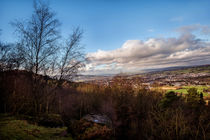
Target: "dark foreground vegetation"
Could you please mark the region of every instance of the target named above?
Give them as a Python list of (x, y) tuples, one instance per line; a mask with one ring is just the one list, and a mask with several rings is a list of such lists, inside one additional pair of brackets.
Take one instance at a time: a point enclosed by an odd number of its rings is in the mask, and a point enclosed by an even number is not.
[[(59, 81), (48, 77), (35, 74), (25, 71), (14, 70), (12, 71), (5, 71), (0, 73), (0, 95), (1, 93), (0, 109), (1, 113), (16, 117), (16, 119), (23, 120), (28, 120), (24, 123), (35, 125), (32, 127), (41, 127), (40, 132), (45, 130), (54, 131), (53, 129), (66, 130), (63, 135), (56, 135), (57, 138), (67, 138), (71, 136), (75, 139), (210, 139), (210, 107), (205, 105), (202, 94), (198, 94), (196, 89), (192, 88), (188, 90), (188, 95), (184, 96), (177, 96), (174, 92), (164, 93), (153, 90), (148, 90), (143, 87), (134, 88), (121, 77), (115, 77), (113, 86), (100, 86), (92, 84), (76, 83), (64, 81)], [(85, 120), (84, 116), (88, 114), (94, 114), (107, 116), (111, 120), (111, 124), (100, 124)], [(4, 137), (3, 133), (7, 128), (2, 123), (2, 119), (1, 117), (0, 138)], [(34, 134), (36, 138), (40, 138), (46, 139), (51, 137), (45, 137), (44, 134), (38, 135)], [(9, 122), (14, 128), (18, 120)], [(25, 124), (20, 124), (20, 127), (24, 127)], [(11, 135), (20, 135), (15, 133)]]

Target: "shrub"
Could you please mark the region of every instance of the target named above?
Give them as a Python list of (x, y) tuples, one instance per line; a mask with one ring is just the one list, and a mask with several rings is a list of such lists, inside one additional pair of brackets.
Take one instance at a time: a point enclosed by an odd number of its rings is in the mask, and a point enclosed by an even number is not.
[(68, 131), (72, 133), (75, 138), (81, 140), (88, 140), (101, 139), (106, 140), (111, 139), (112, 135), (112, 129), (109, 128), (105, 125), (101, 125), (87, 121), (83, 119), (75, 121), (69, 126), (68, 127)]
[(171, 92), (166, 93), (162, 100), (161, 101), (159, 105), (161, 108), (165, 108), (170, 107), (173, 103), (179, 99), (179, 98), (175, 92), (171, 91)]
[(190, 88), (188, 91), (188, 93), (186, 97), (186, 101), (190, 107), (194, 108), (195, 109), (199, 109), (201, 105), (204, 105), (203, 97), (203, 93), (199, 94), (196, 88)]
[(52, 127), (61, 127), (65, 124), (64, 123), (60, 115), (58, 114), (46, 114), (39, 117), (39, 119), (38, 124), (43, 126)]

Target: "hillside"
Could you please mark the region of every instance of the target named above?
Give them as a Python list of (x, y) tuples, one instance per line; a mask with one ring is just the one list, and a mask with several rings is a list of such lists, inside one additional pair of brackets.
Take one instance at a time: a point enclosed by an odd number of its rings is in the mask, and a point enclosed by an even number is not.
[[(60, 81), (44, 76), (35, 74), (25, 71), (6, 71), (0, 73), (1, 107), (0, 132), (0, 138), (7, 139), (74, 139), (82, 140), (87, 139), (95, 140), (100, 139), (111, 139), (115, 140), (122, 139), (168, 139), (166, 138), (179, 139), (201, 139), (210, 138), (209, 111), (209, 106), (206, 101), (206, 95), (201, 93), (203, 86), (198, 88), (198, 91), (195, 87), (186, 87), (185, 91), (187, 95), (183, 96), (173, 91), (160, 90), (160, 81), (164, 85), (164, 81), (173, 84), (175, 79), (180, 81), (180, 75), (174, 74), (164, 75), (157, 73), (138, 76), (116, 76), (105, 84), (97, 84), (97, 81), (88, 83), (76, 83), (65, 81)], [(200, 75), (200, 73), (185, 75), (182, 79), (190, 83), (200, 78), (202, 82), (209, 82), (206, 75)], [(207, 88), (204, 89), (208, 92)], [(146, 86), (145, 84), (151, 84)]]

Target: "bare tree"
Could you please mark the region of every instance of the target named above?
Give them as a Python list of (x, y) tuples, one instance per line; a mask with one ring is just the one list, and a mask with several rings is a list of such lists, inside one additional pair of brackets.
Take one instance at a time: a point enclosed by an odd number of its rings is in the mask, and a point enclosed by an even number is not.
[[(15, 68), (19, 68), (23, 61), (24, 55), (21, 54), (19, 50), (20, 49), (20, 45), (19, 43), (15, 45), (13, 44), (8, 44), (8, 43), (6, 44), (0, 41), (0, 69), (1, 71), (14, 69)], [(2, 30), (0, 28), (0, 36)]]
[(55, 53), (57, 49), (56, 43), (57, 39), (61, 36), (59, 36), (58, 28), (60, 24), (58, 20), (55, 17), (55, 13), (53, 13), (50, 9), (48, 5), (41, 2), (34, 2), (34, 12), (32, 15), (31, 20), (30, 18), (27, 22), (21, 21), (16, 21), (11, 24), (16, 27), (16, 29), (20, 36), (22, 47), (23, 48), (19, 49), (24, 56), (26, 61), (25, 62), (25, 68), (36, 73), (37, 74), (41, 70), (48, 65), (51, 60), (51, 56)]
[(0, 71), (3, 71), (7, 69), (8, 54), (9, 54), (10, 49), (11, 49), (9, 45), (6, 45), (1, 42), (0, 43)]
[[(26, 22), (20, 21), (16, 21), (11, 24), (15, 26), (20, 36), (21, 43), (19, 43), (16, 55), (24, 56), (21, 59), (24, 65), (25, 69), (32, 71), (36, 74), (42, 72), (42, 74), (47, 74), (50, 70), (50, 74), (53, 75), (52, 73), (58, 73), (59, 77), (59, 80), (72, 80), (76, 75), (80, 67), (82, 67), (85, 59), (80, 43), (83, 33), (80, 28), (75, 28), (70, 36), (67, 40), (64, 46), (59, 48), (56, 41), (60, 38), (58, 30), (59, 25), (60, 25), (59, 21), (55, 18), (55, 14), (50, 10), (49, 6), (41, 2), (34, 2), (34, 12), (30, 20)], [(57, 55), (58, 49), (61, 49), (60, 53), (61, 54)], [(17, 66), (21, 65), (22, 64), (17, 64)], [(55, 56), (58, 58), (55, 60)], [(10, 55), (13, 56), (15, 55)], [(18, 62), (20, 61), (15, 61)]]
[(4, 71), (5, 70), (19, 69), (22, 64), (23, 64), (25, 60), (24, 55), (20, 49), (21, 49), (21, 45), (19, 44), (13, 45), (15, 44), (4, 44), (0, 42), (0, 69)]
[[(39, 2), (34, 1), (34, 11), (31, 18), (25, 22), (16, 20), (16, 21), (11, 24), (16, 27), (16, 30), (19, 34), (20, 39), (20, 43), (17, 45), (15, 53), (19, 56), (23, 56), (23, 62), (24, 62), (22, 66), (27, 70), (34, 72), (35, 74), (44, 73), (46, 68), (48, 68), (51, 63), (54, 60), (52, 59), (57, 50), (58, 50), (57, 41), (60, 37), (58, 29), (59, 25), (60, 27), (60, 22), (55, 17), (55, 13), (50, 10), (49, 6), (45, 3), (38, 1)], [(41, 98), (45, 92), (44, 91), (45, 86), (40, 85), (41, 81), (39, 77), (37, 76), (33, 77), (33, 74), (31, 77), (32, 95), (34, 108), (34, 112), (37, 113), (40, 111), (40, 106), (43, 98)], [(18, 61), (12, 61), (15, 62), (20, 62)], [(13, 55), (11, 55), (11, 59)], [(16, 60), (18, 59), (13, 59)]]
[[(3, 71), (5, 67), (6, 61), (6, 57), (9, 51), (9, 47), (4, 44), (0, 41), (0, 71)], [(0, 34), (1, 36), (1, 31), (2, 31), (0, 28)]]
[(8, 59), (7, 64), (9, 69), (19, 69), (24, 62), (26, 61), (24, 56), (26, 55), (24, 54), (23, 53), (22, 48), (22, 44), (20, 43), (16, 43), (18, 44), (13, 45), (15, 44), (12, 44), (9, 52), (7, 58), (8, 56)]
[(62, 56), (58, 67), (59, 73), (59, 80), (63, 80), (63, 79), (67, 80), (71, 80), (75, 77), (77, 73), (79, 68), (81, 68), (84, 64), (85, 59), (84, 55), (82, 51), (83, 48), (80, 45), (80, 43), (82, 36), (83, 33), (80, 28), (75, 28), (73, 31), (73, 32), (67, 40), (65, 45), (62, 50)]

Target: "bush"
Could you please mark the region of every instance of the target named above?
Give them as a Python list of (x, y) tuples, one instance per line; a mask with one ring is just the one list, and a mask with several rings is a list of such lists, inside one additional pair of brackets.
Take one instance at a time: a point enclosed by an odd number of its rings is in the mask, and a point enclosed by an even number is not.
[(89, 140), (100, 139), (107, 140), (111, 139), (112, 135), (112, 129), (109, 128), (105, 125), (101, 125), (87, 121), (83, 119), (75, 121), (69, 126), (68, 127), (68, 131), (72, 133), (75, 138), (81, 140)]
[(170, 105), (174, 105), (172, 104), (179, 99), (179, 98), (175, 92), (171, 91), (171, 92), (166, 93), (162, 100), (160, 102), (159, 106), (162, 108), (166, 108), (172, 106)]
[(190, 107), (195, 109), (200, 110), (201, 105), (204, 105), (203, 97), (203, 93), (199, 94), (196, 88), (190, 88), (188, 91), (188, 93), (186, 97), (186, 100), (188, 104)]
[(43, 126), (50, 127), (61, 127), (65, 124), (64, 123), (60, 115), (58, 114), (46, 114), (39, 117), (39, 119), (38, 124)]

